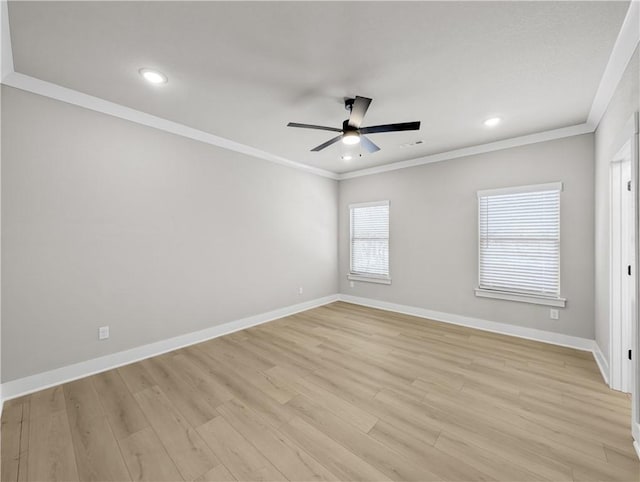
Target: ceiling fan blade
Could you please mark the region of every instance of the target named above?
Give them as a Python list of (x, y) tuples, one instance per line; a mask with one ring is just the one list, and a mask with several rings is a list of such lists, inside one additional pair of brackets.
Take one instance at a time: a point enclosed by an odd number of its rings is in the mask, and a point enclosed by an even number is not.
[(369, 153), (373, 153), (380, 150), (380, 148), (374, 143), (369, 139), (366, 137), (361, 135), (360, 138), (360, 142), (364, 149), (368, 151)]
[(329, 131), (338, 132), (342, 132), (342, 130), (337, 128), (323, 126), (297, 123), (296, 123), (291, 122), (286, 125), (289, 127), (305, 128)]
[(350, 127), (359, 128), (363, 121), (365, 115), (368, 109), (372, 99), (364, 97), (356, 96), (356, 97), (352, 106), (348, 124)]
[(310, 151), (317, 152), (337, 142), (342, 138), (342, 134), (312, 149)]
[(392, 124), (373, 126), (361, 128), (358, 130), (363, 134), (367, 134), (389, 132), (416, 130), (420, 130), (420, 121), (415, 122), (409, 122)]

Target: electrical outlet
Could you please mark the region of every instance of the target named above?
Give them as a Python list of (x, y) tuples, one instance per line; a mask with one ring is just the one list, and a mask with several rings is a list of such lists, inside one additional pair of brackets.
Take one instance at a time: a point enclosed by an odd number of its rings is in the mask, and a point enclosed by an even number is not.
[(350, 288), (354, 288), (355, 284), (354, 281), (350, 281)]
[(109, 326), (104, 326), (99, 328), (99, 340), (104, 340), (109, 338)]
[(557, 320), (559, 319), (559, 310), (557, 309), (550, 309), (550, 319)]
[(303, 293), (303, 287), (299, 287), (298, 292), (299, 295), (302, 295)]

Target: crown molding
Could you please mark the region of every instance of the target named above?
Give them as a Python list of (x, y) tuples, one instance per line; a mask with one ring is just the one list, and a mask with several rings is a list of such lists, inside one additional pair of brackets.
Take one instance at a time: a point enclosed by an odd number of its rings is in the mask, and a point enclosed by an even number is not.
[(200, 130), (93, 96), (49, 82), (15, 72), (14, 65), (9, 25), (8, 4), (7, 0), (0, 0), (0, 47), (1, 61), (0, 80), (2, 84), (116, 117), (174, 134), (247, 155), (334, 180), (339, 177), (336, 173), (294, 161)]
[(2, 59), (1, 82), (6, 85), (151, 127), (226, 149), (234, 151), (320, 176), (335, 180), (343, 180), (458, 158), (593, 132), (595, 131), (640, 40), (640, 0), (631, 0), (629, 7), (593, 101), (586, 123), (531, 134), (503, 140), (439, 153), (427, 156), (344, 173), (337, 173), (290, 160), (280, 156), (175, 122), (51, 83), (15, 72), (10, 39), (7, 0), (0, 0), (0, 35)]
[(454, 159), (516, 147), (568, 137), (589, 133), (591, 133), (595, 130), (593, 126), (587, 123), (550, 130), (479, 145), (453, 150), (418, 158), (340, 174), (338, 179), (343, 180), (376, 174), (401, 169)]
[(390, 171), (458, 158), (541, 142), (594, 132), (597, 128), (640, 41), (640, 0), (632, 0), (630, 4), (596, 92), (586, 123), (508, 139), (500, 141), (449, 151), (428, 156), (340, 174), (338, 179), (343, 180), (381, 173)]
[(92, 110), (205, 143), (292, 168), (334, 180), (338, 180), (338, 174), (333, 172), (290, 160), (253, 147), (150, 114), (115, 103), (71, 89), (16, 72), (14, 68), (9, 22), (8, 7), (8, 0), (0, 0), (0, 83), (12, 87)]
[(632, 0), (611, 53), (610, 57), (593, 100), (591, 109), (586, 122), (597, 127), (602, 118), (631, 59), (640, 41), (640, 0)]
[(2, 80), (2, 84), (47, 97), (150, 127), (229, 150), (237, 152), (310, 173), (335, 180), (339, 176), (332, 172), (303, 164), (219, 136), (131, 108), (33, 77), (14, 72)]

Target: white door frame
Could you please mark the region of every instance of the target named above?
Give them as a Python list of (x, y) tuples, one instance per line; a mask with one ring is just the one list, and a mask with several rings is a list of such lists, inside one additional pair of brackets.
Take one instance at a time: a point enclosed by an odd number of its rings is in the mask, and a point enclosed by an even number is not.
[(632, 168), (632, 191), (634, 199), (634, 237), (636, 241), (634, 248), (634, 278), (635, 282), (633, 319), (632, 328), (632, 348), (633, 352), (632, 369), (632, 434), (634, 439), (634, 446), (640, 458), (640, 325), (640, 307), (638, 301), (640, 297), (640, 283), (638, 283), (640, 266), (640, 222), (639, 218), (640, 212), (640, 190), (638, 185), (640, 178), (639, 153), (640, 149), (639, 132), (639, 115), (637, 111), (628, 122), (631, 140), (630, 144)]
[(634, 230), (632, 178), (631, 142), (630, 138), (623, 145), (614, 157), (610, 165), (610, 342), (609, 350), (610, 356), (610, 388), (627, 393), (632, 392), (632, 361), (628, 359), (628, 352), (633, 349), (632, 334), (634, 295), (634, 278), (633, 274), (634, 256)]
[[(632, 271), (634, 286), (632, 294), (633, 305), (632, 314), (632, 361), (631, 366), (632, 420), (631, 427), (634, 440), (633, 444), (640, 458), (640, 329), (638, 325), (640, 317), (640, 308), (637, 302), (639, 295), (640, 284), (638, 282), (638, 275), (640, 267), (640, 242), (636, 242), (633, 251)], [(637, 111), (628, 121), (622, 131), (617, 143), (613, 146), (618, 154), (627, 143), (630, 150), (633, 205), (633, 231), (635, 240), (639, 240), (639, 216), (640, 212), (638, 183), (639, 179), (639, 116)], [(612, 351), (610, 351), (610, 370), (613, 363)], [(610, 318), (610, 329), (613, 330), (613, 322)], [(610, 331), (610, 341), (614, 334)], [(610, 381), (612, 374), (610, 371)]]

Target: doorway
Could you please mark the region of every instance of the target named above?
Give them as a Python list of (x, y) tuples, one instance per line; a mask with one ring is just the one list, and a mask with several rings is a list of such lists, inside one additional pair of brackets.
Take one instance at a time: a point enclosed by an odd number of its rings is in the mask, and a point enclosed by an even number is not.
[(612, 160), (610, 174), (611, 190), (610, 219), (611, 237), (610, 251), (611, 255), (610, 300), (610, 375), (609, 380), (611, 388), (631, 393), (632, 411), (632, 432), (635, 450), (640, 458), (640, 330), (637, 323), (640, 318), (640, 309), (637, 302), (638, 298), (640, 261), (639, 206), (639, 137), (639, 115), (637, 111), (629, 120), (621, 132), (619, 140), (615, 145), (619, 149)]
[(612, 161), (610, 170), (611, 190), (611, 302), (610, 374), (610, 384), (613, 389), (628, 393), (632, 392), (632, 366), (631, 361), (633, 345), (633, 322), (635, 302), (634, 289), (635, 270), (634, 255), (635, 234), (634, 225), (634, 198), (632, 188), (633, 168), (631, 154), (631, 140), (628, 140), (620, 149)]

